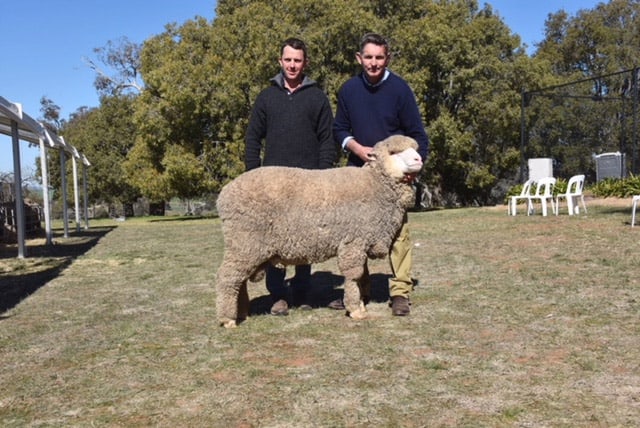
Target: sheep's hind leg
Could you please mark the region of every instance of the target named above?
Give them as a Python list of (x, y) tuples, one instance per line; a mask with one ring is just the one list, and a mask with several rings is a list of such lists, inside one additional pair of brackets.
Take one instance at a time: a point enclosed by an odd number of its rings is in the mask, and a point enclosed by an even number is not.
[(246, 320), (249, 314), (250, 306), (250, 302), (247, 287), (247, 281), (244, 281), (241, 285), (239, 292), (238, 299), (238, 308), (237, 312), (238, 316), (237, 317), (239, 322)]
[(363, 275), (359, 278), (357, 282), (359, 287), (360, 292), (360, 296), (363, 301), (365, 305), (369, 303), (371, 296), (371, 283), (370, 276), (368, 268), (368, 264), (365, 262), (363, 269)]

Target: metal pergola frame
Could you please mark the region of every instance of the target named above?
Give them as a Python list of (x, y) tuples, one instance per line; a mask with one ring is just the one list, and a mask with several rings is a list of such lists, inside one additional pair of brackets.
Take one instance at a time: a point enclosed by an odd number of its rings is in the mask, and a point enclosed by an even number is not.
[[(638, 101), (639, 90), (638, 86), (639, 70), (637, 66), (617, 72), (578, 80), (562, 84), (555, 85), (535, 90), (521, 92), (521, 127), (520, 152), (521, 156), (520, 175), (520, 182), (524, 181), (524, 172), (526, 168), (525, 149), (528, 145), (529, 135), (526, 123), (526, 109), (529, 103), (534, 96), (541, 96), (555, 98), (564, 98), (587, 99), (593, 101), (623, 101), (629, 99), (629, 97), (621, 96), (609, 96), (589, 95), (581, 96), (577, 95), (559, 94), (553, 91), (589, 81), (595, 81), (613, 76), (631, 73), (631, 92), (633, 123), (632, 136), (632, 167), (631, 169), (634, 174), (638, 173)], [(620, 152), (625, 153), (627, 147), (621, 147)]]
[[(57, 149), (61, 151), (61, 172), (64, 183), (66, 181), (65, 166), (66, 154), (70, 155), (73, 163), (76, 226), (79, 232), (80, 224), (80, 217), (77, 168), (77, 159), (83, 163), (84, 211), (85, 229), (88, 228), (87, 183), (86, 169), (90, 166), (89, 160), (74, 147), (66, 143), (63, 138), (48, 130), (41, 124), (23, 111), (21, 104), (11, 102), (0, 96), (0, 133), (12, 137), (14, 187), (16, 210), (16, 226), (18, 250), (18, 258), (26, 257), (24, 200), (22, 192), (22, 179), (19, 140), (39, 145), (40, 149), (40, 156), (44, 205), (43, 209), (45, 219), (46, 241), (47, 245), (52, 245), (52, 234), (47, 159), (47, 149)], [(68, 220), (66, 202), (66, 185), (63, 184), (64, 237), (68, 237)]]

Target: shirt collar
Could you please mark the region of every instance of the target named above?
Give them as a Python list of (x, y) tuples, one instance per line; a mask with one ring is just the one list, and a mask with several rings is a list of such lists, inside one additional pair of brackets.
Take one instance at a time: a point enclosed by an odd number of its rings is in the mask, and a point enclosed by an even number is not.
[(371, 84), (367, 79), (365, 73), (362, 73), (362, 78), (366, 85), (373, 88), (380, 86), (385, 80), (389, 77), (390, 73), (388, 69), (385, 69), (384, 75), (383, 76), (381, 80), (376, 84)]

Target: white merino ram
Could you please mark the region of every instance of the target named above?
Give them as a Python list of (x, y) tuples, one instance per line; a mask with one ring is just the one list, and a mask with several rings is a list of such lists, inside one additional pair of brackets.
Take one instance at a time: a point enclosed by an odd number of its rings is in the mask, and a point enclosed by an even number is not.
[(260, 278), (267, 264), (290, 265), (318, 263), (337, 256), (337, 264), (345, 278), (344, 299), (346, 310), (352, 318), (359, 319), (366, 317), (366, 311), (357, 282), (363, 274), (367, 258), (382, 258), (388, 255), (390, 247), (402, 224), (407, 210), (414, 203), (414, 193), (406, 177), (417, 173), (423, 168), (416, 141), (406, 136), (392, 136), (374, 145), (370, 160), (362, 168), (346, 167), (323, 170), (310, 170), (286, 167), (261, 167), (242, 174), (223, 188), (217, 201), (217, 209), (221, 220), (224, 240), (224, 256), (217, 273), (217, 318), (222, 326), (232, 327), (247, 317), (249, 308), (247, 280)]

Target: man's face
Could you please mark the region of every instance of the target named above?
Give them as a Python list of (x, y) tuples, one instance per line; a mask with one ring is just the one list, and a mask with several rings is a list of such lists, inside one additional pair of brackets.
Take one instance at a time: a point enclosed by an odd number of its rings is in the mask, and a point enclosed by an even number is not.
[(302, 74), (307, 63), (305, 59), (303, 50), (295, 49), (289, 46), (285, 46), (283, 50), (282, 55), (279, 62), (287, 80), (291, 80), (295, 81), (302, 78)]
[(361, 52), (356, 53), (356, 57), (359, 64), (362, 66), (367, 78), (370, 83), (375, 84), (379, 82), (383, 78), (385, 70), (389, 62), (389, 57), (384, 46), (380, 46), (372, 43), (368, 43), (364, 47)]

